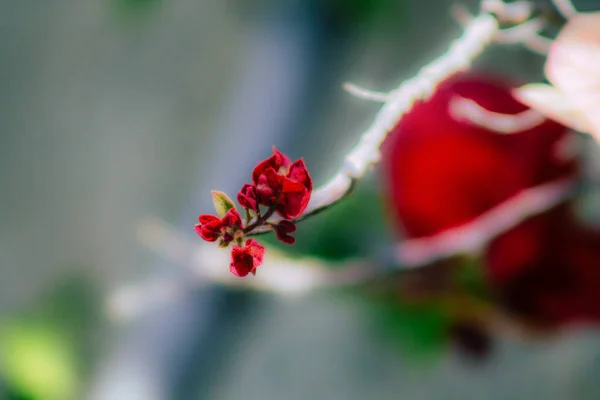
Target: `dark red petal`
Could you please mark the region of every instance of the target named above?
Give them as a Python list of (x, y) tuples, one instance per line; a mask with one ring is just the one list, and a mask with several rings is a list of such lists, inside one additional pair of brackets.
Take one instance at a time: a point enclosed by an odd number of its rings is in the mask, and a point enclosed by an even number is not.
[(295, 243), (295, 238), (289, 234), (296, 231), (296, 227), (293, 222), (284, 220), (278, 224), (273, 227), (277, 237), (277, 239), (286, 244), (291, 244)]
[(310, 194), (306, 187), (300, 183), (284, 177), (282, 189), (277, 208), (277, 212), (285, 219), (292, 219), (296, 218), (302, 214), (308, 204), (310, 198)]
[(203, 214), (199, 216), (199, 223), (202, 224), (207, 224), (219, 220), (219, 218), (215, 216), (207, 214)]
[(242, 224), (242, 220), (240, 215), (238, 211), (234, 208), (231, 208), (225, 215), (221, 221), (221, 225), (224, 227), (240, 227)]
[(280, 152), (273, 145), (273, 155), (267, 159), (260, 162), (253, 170), (252, 177), (254, 184), (258, 184), (260, 176), (265, 174), (268, 168), (273, 168), (277, 172), (281, 167), (285, 167), (289, 165), (289, 158)]
[(203, 225), (196, 229), (196, 231), (204, 240), (212, 242), (217, 240), (219, 238), (220, 234), (220, 228), (218, 225), (215, 229), (215, 227), (209, 224), (205, 225)]
[(217, 217), (210, 215), (204, 214), (199, 216), (200, 223), (195, 226), (195, 230), (198, 235), (207, 241), (216, 241), (220, 235), (221, 231), (221, 221)]
[(260, 176), (256, 190), (257, 198), (260, 204), (267, 206), (271, 206), (277, 199), (278, 195), (282, 189), (283, 185), (284, 177), (277, 174), (274, 169), (268, 168), (265, 174)]
[(287, 176), (288, 178), (299, 182), (303, 184), (307, 189), (309, 193), (312, 192), (313, 186), (312, 179), (307, 169), (303, 159), (299, 159), (292, 164), (289, 169)]
[(237, 197), (239, 202), (242, 207), (253, 210), (254, 212), (258, 211), (258, 202), (256, 194), (256, 189), (254, 185), (250, 184), (245, 184), (239, 192)]

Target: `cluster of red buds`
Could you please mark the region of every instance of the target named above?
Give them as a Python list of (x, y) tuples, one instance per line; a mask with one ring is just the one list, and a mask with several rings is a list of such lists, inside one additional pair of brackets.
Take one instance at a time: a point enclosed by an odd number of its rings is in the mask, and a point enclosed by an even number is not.
[[(203, 214), (199, 216), (199, 222), (194, 228), (202, 239), (211, 242), (218, 242), (220, 247), (228, 247), (233, 241), (230, 270), (235, 276), (244, 277), (250, 273), (254, 275), (258, 266), (262, 265), (265, 248), (255, 240), (250, 238), (246, 239), (255, 229), (267, 227), (274, 231), (279, 240), (287, 244), (294, 244), (295, 238), (291, 235), (296, 229), (294, 222), (305, 210), (310, 199), (313, 187), (312, 180), (303, 159), (292, 161), (273, 146), (273, 155), (256, 166), (252, 173), (252, 183), (243, 185), (237, 196), (238, 202), (244, 210), (244, 220), (231, 199), (224, 192), (212, 191), (213, 199), (218, 216)], [(281, 217), (276, 223), (268, 220), (276, 213)]]

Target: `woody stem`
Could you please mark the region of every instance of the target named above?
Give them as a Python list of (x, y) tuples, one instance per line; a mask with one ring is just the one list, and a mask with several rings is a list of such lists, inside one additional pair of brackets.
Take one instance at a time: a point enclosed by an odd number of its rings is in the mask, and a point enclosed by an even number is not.
[(262, 215), (258, 214), (256, 221), (249, 225), (248, 225), (244, 228), (243, 229), (243, 233), (246, 234), (250, 232), (256, 228), (265, 224), (270, 217), (275, 213), (278, 202), (278, 199), (274, 204), (270, 206), (270, 207), (264, 215)]

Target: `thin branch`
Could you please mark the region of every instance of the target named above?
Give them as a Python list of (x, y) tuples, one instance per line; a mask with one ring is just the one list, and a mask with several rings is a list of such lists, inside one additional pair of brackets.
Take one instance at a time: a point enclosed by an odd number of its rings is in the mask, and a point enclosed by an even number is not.
[(454, 254), (465, 253), (479, 253), (494, 238), (503, 232), (515, 227), (526, 219), (544, 212), (563, 202), (572, 195), (575, 182), (569, 179), (552, 182), (524, 190), (511, 198), (478, 217), (477, 219), (467, 224), (430, 237), (408, 240), (399, 244), (396, 250), (395, 260), (405, 267), (418, 267), (449, 256)]
[[(500, 0), (486, 0), (482, 2), (481, 8), (486, 12), (498, 14), (502, 22), (507, 23), (516, 23), (517, 25), (511, 28), (500, 29), (496, 36), (495, 42), (506, 44), (521, 44), (526, 48), (540, 55), (547, 55), (552, 41), (539, 33), (543, 27), (543, 23), (542, 19), (535, 19), (534, 22), (527, 21), (533, 11), (533, 3), (525, 1), (507, 4)], [(453, 4), (451, 7), (451, 16), (464, 28), (474, 17), (463, 4)]]
[(578, 13), (577, 10), (573, 4), (570, 0), (552, 0), (552, 2), (561, 15), (566, 19), (569, 19), (573, 17)]
[(489, 130), (504, 134), (511, 134), (526, 131), (535, 127), (543, 123), (547, 120), (545, 116), (533, 109), (530, 109), (517, 114), (505, 114), (493, 112), (484, 108), (474, 101), (460, 96), (456, 96), (450, 100), (449, 108), (449, 112), (452, 117), (458, 121), (467, 121), (472, 124)]
[(523, 39), (523, 45), (528, 49), (536, 53), (544, 56), (548, 54), (552, 40), (539, 34), (535, 34)]
[(363, 88), (349, 82), (348, 82), (343, 85), (344, 90), (360, 98), (373, 101), (385, 103), (390, 99), (390, 94), (388, 93), (374, 91)]
[(481, 9), (485, 12), (495, 14), (499, 18), (500, 22), (510, 24), (521, 24), (527, 21), (531, 16), (535, 7), (531, 1), (518, 1), (508, 4), (501, 0), (481, 0)]
[(464, 4), (455, 3), (451, 5), (450, 14), (455, 21), (463, 28), (467, 26), (471, 22), (474, 17), (467, 8)]
[(503, 44), (514, 44), (523, 43), (533, 36), (537, 36), (544, 27), (546, 22), (543, 18), (535, 18), (523, 23), (510, 28), (503, 29), (499, 31), (496, 37), (496, 42)]

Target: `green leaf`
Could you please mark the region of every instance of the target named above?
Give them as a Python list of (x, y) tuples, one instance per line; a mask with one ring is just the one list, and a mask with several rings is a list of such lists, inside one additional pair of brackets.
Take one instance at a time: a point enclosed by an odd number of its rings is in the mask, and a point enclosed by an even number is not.
[(60, 400), (72, 399), (77, 389), (77, 380), (73, 350), (68, 338), (60, 331), (50, 326), (33, 322), (12, 322), (3, 326), (0, 332), (0, 348), (2, 352), (0, 363), (5, 379), (18, 391), (37, 399)]
[(211, 191), (213, 198), (213, 202), (218, 216), (222, 218), (230, 209), (236, 209), (235, 205), (231, 199), (223, 192), (217, 191)]

